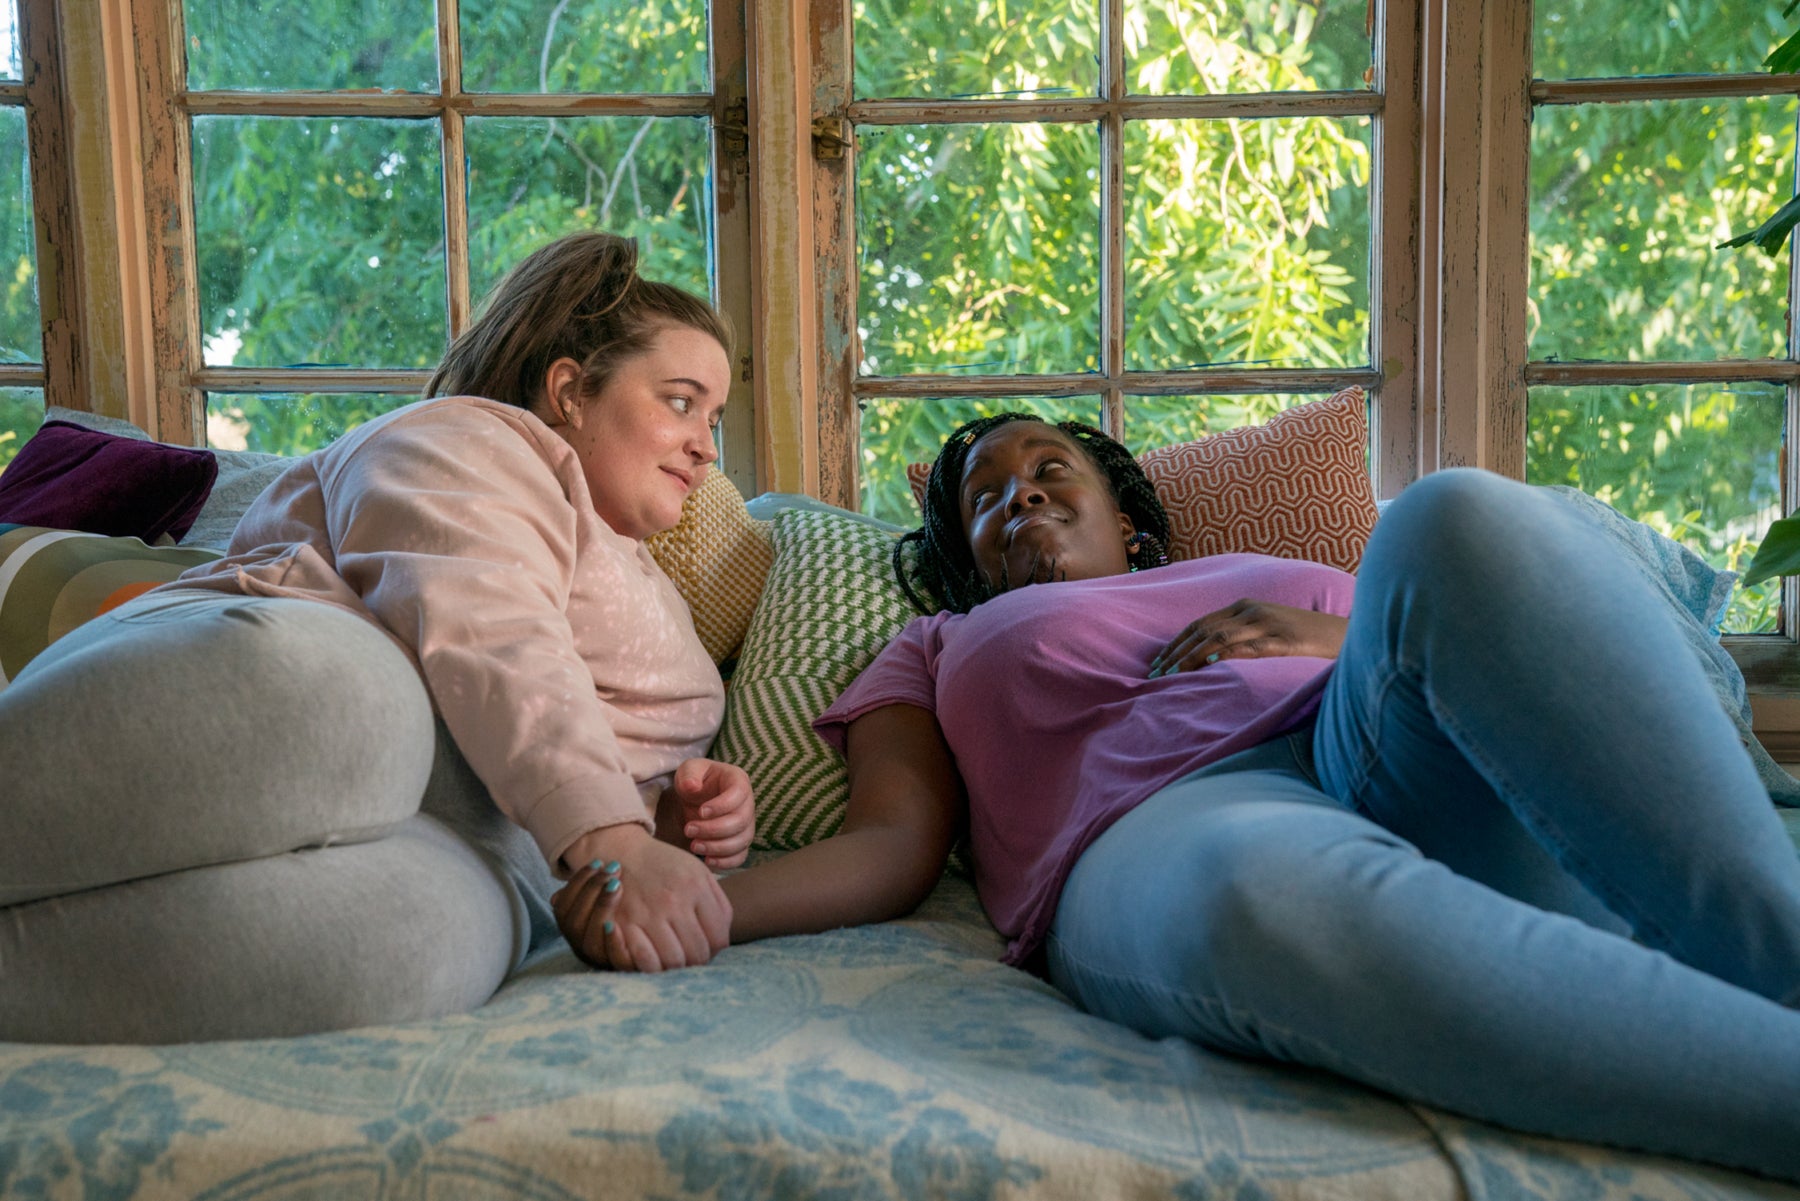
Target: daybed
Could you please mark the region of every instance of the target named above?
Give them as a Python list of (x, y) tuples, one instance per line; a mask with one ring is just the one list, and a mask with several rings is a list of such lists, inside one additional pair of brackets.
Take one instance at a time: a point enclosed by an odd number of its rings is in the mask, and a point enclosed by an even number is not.
[[(1611, 1199), (1800, 1198), (1800, 1190), (1710, 1167), (1518, 1135), (1401, 1102), (1321, 1074), (1226, 1058), (1177, 1040), (1153, 1041), (1078, 1012), (1039, 979), (996, 963), (1001, 947), (962, 876), (952, 871), (918, 914), (886, 925), (730, 948), (709, 967), (649, 977), (591, 973), (560, 947), (538, 955), (477, 1012), (436, 1021), (281, 1040), (157, 1047), (0, 1045), (0, 1197), (335, 1198), (1181, 1198)], [(889, 532), (805, 500), (762, 499), (746, 508), (727, 485), (659, 546), (659, 556), (696, 606), (697, 627), (719, 657), (737, 656), (722, 750), (749, 764), (763, 797), (762, 840), (771, 855), (830, 829), (842, 773), (803, 726), (906, 615), (880, 575)], [(1230, 493), (1233, 471), (1253, 481), (1277, 450), (1299, 497), (1268, 502), (1289, 515), (1310, 504), (1366, 533), (1375, 511), (1362, 474), (1360, 395), (1202, 451), (1177, 448), (1157, 464), (1179, 523), (1229, 526), (1223, 515), (1189, 512), (1180, 477), (1209, 471), (1203, 498)], [(220, 476), (186, 544), (218, 542), (278, 461), (220, 453)], [(45, 533), (0, 529), (0, 663), (10, 675), (7, 582), (22, 574), (20, 545)], [(53, 627), (94, 596), (130, 593), (119, 575), (83, 592), (75, 577), (36, 612)], [(1720, 581), (1705, 571), (1683, 581), (1713, 600)], [(138, 574), (164, 570), (141, 542)], [(1320, 543), (1293, 553), (1342, 553)]]

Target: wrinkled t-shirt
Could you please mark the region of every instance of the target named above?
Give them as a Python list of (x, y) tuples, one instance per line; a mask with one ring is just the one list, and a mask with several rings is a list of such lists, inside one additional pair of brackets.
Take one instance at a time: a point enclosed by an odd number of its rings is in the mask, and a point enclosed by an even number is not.
[(1233, 554), (1186, 561), (1151, 571), (1020, 588), (987, 601), (967, 614), (942, 613), (913, 620), (814, 724), (821, 737), (842, 752), (850, 721), (892, 703), (915, 705), (934, 712), (967, 790), (976, 886), (986, 913), (1009, 942), (1005, 962), (1023, 964), (1037, 951), (1054, 916), (1059, 893), (1077, 858), (1113, 821), (1166, 785), (1214, 761), (1296, 729), (1313, 717), (1333, 660), (1293, 656), (1227, 660), (1152, 680), (1149, 662), (1192, 621), (1246, 598), (1348, 616), (1355, 579), (1332, 567), (1259, 555)]

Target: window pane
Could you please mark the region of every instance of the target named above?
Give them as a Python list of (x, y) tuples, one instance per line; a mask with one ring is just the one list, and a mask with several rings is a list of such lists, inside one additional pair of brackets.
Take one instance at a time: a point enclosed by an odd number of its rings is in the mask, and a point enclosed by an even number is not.
[[(1716, 568), (1745, 569), (1763, 532), (1781, 513), (1779, 462), (1786, 406), (1784, 390), (1774, 384), (1532, 389), (1529, 394), (1527, 480), (1535, 484), (1571, 484), (1691, 547)], [(1774, 631), (1779, 614), (1779, 580), (1733, 594), (1724, 629), (1728, 632)]]
[(1126, 78), (1129, 89), (1148, 94), (1249, 92), (1364, 88), (1372, 60), (1365, 6), (1351, 3), (1322, 4), (1304, 0), (1125, 0)]
[(30, 185), (25, 112), (24, 108), (0, 107), (0, 362), (37, 362), (42, 360), (42, 341), (35, 264), (35, 238)]
[(17, 16), (17, 4), (10, 0), (5, 0), (0, 6), (0, 78), (16, 81), (22, 79), (20, 38)]
[(1126, 362), (1133, 369), (1169, 369), (1216, 363), (1337, 366), (1368, 361), (1370, 123), (1365, 117), (1210, 121), (1138, 121), (1126, 127)]
[(1763, 60), (1794, 28), (1781, 14), (1788, 0), (1620, 0), (1535, 0), (1534, 43), (1534, 74), (1541, 79), (1596, 78), (1649, 74), (1755, 72), (1763, 69)]
[(710, 295), (709, 263), (711, 242), (709, 130), (705, 120), (696, 118), (480, 118), (467, 121), (472, 294), (480, 298), (519, 259), (557, 236), (587, 228), (638, 237), (643, 275), (676, 284), (705, 297)]
[(705, 0), (470, 0), (461, 6), (465, 83), (468, 90), (489, 92), (702, 93), (711, 90)]
[(1101, 401), (1096, 397), (1055, 398), (1012, 397), (976, 399), (958, 398), (880, 398), (861, 401), (861, 512), (879, 519), (911, 527), (919, 525), (921, 514), (913, 499), (904, 471), (910, 463), (933, 463), (947, 436), (959, 425), (975, 418), (1010, 411), (1030, 412), (1050, 421), (1077, 420), (1102, 426)]
[(1715, 244), (1760, 222), (1790, 193), (1795, 142), (1793, 98), (1561, 106), (1537, 110), (1532, 129), (1530, 340), (1531, 356), (1635, 360), (1763, 357), (1783, 354), (1787, 254), (1772, 258), (1753, 248), (1720, 252)]
[(437, 122), (342, 118), (196, 117), (193, 136), (200, 302), (207, 366), (342, 365), (360, 368), (432, 366), (440, 358), (447, 339), (440, 151)]
[(927, 5), (913, 0), (857, 0), (854, 6), (855, 90), (857, 97), (961, 97), (1095, 95), (1098, 81), (1098, 23), (1095, 0), (945, 0)]
[(1149, 450), (1196, 439), (1208, 434), (1264, 423), (1283, 410), (1323, 398), (1312, 395), (1282, 394), (1251, 395), (1135, 396), (1126, 398), (1125, 443), (1135, 456)]
[(45, 416), (45, 404), (42, 388), (0, 388), (0, 470), (15, 457), (18, 450), (36, 431)]
[(1098, 359), (1098, 134), (1094, 126), (1000, 125), (867, 127), (858, 131), (856, 212), (860, 278), (858, 318), (867, 374), (964, 370), (976, 375), (1095, 370)]
[(431, 0), (324, 0), (311, 3), (265, 3), (261, 0), (184, 0), (189, 87), (193, 89), (284, 90), (326, 90), (368, 88), (435, 92), (438, 86), (435, 6)]
[(207, 444), (216, 450), (242, 450), (289, 455), (302, 455), (323, 446), (368, 420), (418, 399), (412, 394), (240, 394), (209, 392), (207, 396)]

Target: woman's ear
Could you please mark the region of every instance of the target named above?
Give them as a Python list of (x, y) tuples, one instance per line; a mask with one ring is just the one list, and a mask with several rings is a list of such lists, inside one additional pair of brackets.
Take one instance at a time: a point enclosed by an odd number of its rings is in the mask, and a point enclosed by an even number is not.
[(1134, 522), (1123, 510), (1117, 513), (1122, 538), (1129, 539), (1137, 532)]
[(577, 428), (581, 426), (583, 406), (581, 394), (582, 372), (580, 364), (566, 355), (553, 361), (546, 371), (542, 404), (550, 426), (567, 424)]

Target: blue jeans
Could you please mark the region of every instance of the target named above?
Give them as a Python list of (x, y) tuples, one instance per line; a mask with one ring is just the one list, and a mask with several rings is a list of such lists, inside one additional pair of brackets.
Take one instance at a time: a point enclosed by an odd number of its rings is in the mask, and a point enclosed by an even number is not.
[(1526, 1131), (1694, 1157), (1800, 1181), (1800, 864), (1729, 722), (1662, 603), (1579, 515), (1499, 476), (1459, 469), (1412, 484), (1379, 523), (1361, 568), (1349, 631), (1314, 726), (1213, 765), (1161, 790), (1110, 828), (1080, 859), (1064, 890), (1047, 950), (1052, 982), (1087, 1009), (1155, 1036), (1179, 1035), (1227, 1052), (1317, 1066), (1407, 1098)]

